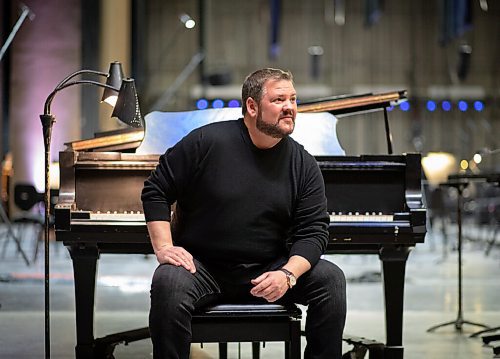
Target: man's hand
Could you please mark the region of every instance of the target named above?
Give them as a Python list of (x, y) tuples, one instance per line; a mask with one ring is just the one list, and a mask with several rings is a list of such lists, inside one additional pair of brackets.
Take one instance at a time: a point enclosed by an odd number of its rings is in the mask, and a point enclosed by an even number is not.
[(269, 302), (274, 302), (281, 298), (285, 294), (288, 289), (287, 278), (284, 272), (280, 271), (272, 271), (270, 272), (266, 272), (256, 278), (251, 280), (251, 282), (254, 286), (250, 292), (253, 295), (257, 297), (261, 297), (265, 299)]
[(192, 273), (196, 273), (196, 268), (194, 264), (193, 257), (191, 254), (182, 247), (167, 245), (163, 245), (155, 252), (157, 259), (160, 264), (171, 264), (177, 266), (181, 266)]
[(170, 222), (166, 221), (153, 221), (147, 222), (147, 226), (153, 248), (158, 261), (161, 264), (171, 264), (177, 266), (182, 266), (191, 273), (195, 273), (196, 269), (194, 264), (193, 257), (189, 252), (182, 247), (174, 246), (173, 244), (171, 232)]

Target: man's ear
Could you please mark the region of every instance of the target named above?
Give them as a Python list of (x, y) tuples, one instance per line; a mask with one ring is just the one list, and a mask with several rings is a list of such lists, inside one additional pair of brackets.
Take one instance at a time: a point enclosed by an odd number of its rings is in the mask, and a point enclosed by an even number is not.
[(248, 97), (246, 101), (247, 111), (249, 114), (249, 115), (253, 117), (257, 115), (258, 109), (258, 105), (256, 101), (253, 98), (249, 97)]

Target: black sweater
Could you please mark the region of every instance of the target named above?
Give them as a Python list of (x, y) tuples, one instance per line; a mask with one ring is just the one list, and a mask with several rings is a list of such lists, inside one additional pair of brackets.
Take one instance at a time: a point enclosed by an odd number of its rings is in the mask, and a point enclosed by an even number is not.
[(299, 144), (288, 136), (271, 149), (261, 150), (253, 145), (243, 119), (235, 121), (217, 122), (195, 129), (160, 157), (159, 164), (146, 181), (142, 193), (142, 198), (146, 221), (170, 221), (170, 206), (177, 200), (176, 213), (179, 220), (173, 226), (173, 238), (175, 245), (182, 246), (198, 259), (208, 264), (229, 268), (239, 266), (264, 268), (278, 258), (300, 255), (314, 265), (325, 250), (328, 239), (327, 227), (329, 222), (323, 180), (315, 159)]

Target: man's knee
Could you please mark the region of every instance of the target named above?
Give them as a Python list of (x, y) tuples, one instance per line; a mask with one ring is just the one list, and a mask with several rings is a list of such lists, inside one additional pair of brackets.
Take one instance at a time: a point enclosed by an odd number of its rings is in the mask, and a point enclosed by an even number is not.
[(312, 280), (327, 286), (333, 286), (337, 288), (337, 290), (341, 288), (345, 289), (346, 283), (345, 275), (341, 269), (335, 264), (329, 261), (322, 259), (320, 259), (316, 265), (310, 270), (311, 274)]
[(346, 282), (344, 273), (338, 266), (333, 263), (322, 259), (310, 270), (310, 275), (308, 279), (309, 282), (304, 290), (310, 293), (305, 295), (311, 300), (310, 304), (315, 303), (325, 306), (330, 306), (337, 311), (341, 312), (345, 311), (346, 303)]
[(166, 264), (158, 266), (154, 273), (151, 286), (151, 293), (152, 299), (156, 296), (166, 299), (165, 297), (172, 297), (174, 293), (185, 293), (189, 291), (192, 286), (193, 279), (193, 275), (183, 267)]
[(311, 269), (298, 279), (297, 294), (301, 297), (313, 297), (316, 295), (322, 295), (319, 293), (329, 294), (333, 294), (336, 296), (345, 296), (346, 284), (344, 273), (342, 271), (338, 266), (331, 262), (321, 259)]

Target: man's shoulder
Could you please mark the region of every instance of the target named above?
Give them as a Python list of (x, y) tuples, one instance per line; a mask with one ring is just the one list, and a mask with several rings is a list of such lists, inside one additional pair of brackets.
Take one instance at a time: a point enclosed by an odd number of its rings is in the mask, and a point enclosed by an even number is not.
[(191, 141), (201, 141), (205, 143), (219, 142), (221, 140), (219, 139), (235, 137), (233, 135), (240, 127), (238, 119), (232, 120), (224, 120), (205, 124), (194, 129), (186, 136), (186, 140)]
[(228, 130), (232, 128), (236, 128), (240, 125), (238, 125), (239, 120), (240, 119), (237, 118), (230, 120), (224, 120), (213, 122), (208, 123), (194, 129), (190, 132), (199, 132), (208, 133), (212, 132), (216, 133), (219, 131), (227, 129)]
[(303, 145), (292, 138), (288, 136), (289, 144), (293, 148), (292, 153), (292, 157), (294, 160), (295, 166), (297, 166), (307, 173), (312, 170), (314, 172), (319, 170), (317, 161), (315, 157), (307, 151)]
[(290, 136), (288, 136), (288, 140), (290, 145), (295, 151), (297, 155), (298, 156), (306, 158), (309, 160), (315, 160), (314, 156), (309, 153), (303, 145), (296, 140)]

